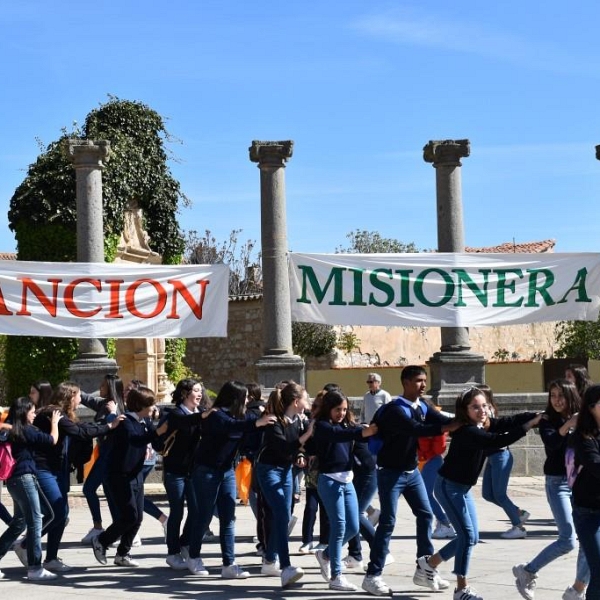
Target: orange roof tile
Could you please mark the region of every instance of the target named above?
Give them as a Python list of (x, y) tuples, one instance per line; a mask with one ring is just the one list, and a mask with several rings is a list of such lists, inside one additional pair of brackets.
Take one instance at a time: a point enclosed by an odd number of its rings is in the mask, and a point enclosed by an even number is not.
[(474, 253), (541, 253), (552, 252), (556, 243), (555, 240), (549, 239), (544, 241), (520, 243), (510, 242), (504, 243), (498, 246), (477, 248), (471, 247), (465, 247), (465, 252)]

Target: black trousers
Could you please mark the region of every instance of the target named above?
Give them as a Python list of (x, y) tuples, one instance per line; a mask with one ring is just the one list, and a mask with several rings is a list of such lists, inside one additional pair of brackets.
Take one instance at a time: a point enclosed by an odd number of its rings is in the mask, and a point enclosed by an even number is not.
[(107, 548), (118, 540), (120, 540), (117, 550), (117, 555), (124, 556), (129, 554), (134, 539), (140, 528), (143, 518), (144, 493), (143, 476), (141, 471), (135, 477), (109, 474), (108, 479), (112, 497), (119, 515), (113, 522), (98, 538), (103, 547)]

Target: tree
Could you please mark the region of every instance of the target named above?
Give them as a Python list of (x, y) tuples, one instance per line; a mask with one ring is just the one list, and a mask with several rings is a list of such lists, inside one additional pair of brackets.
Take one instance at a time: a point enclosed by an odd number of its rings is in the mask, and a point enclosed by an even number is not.
[(350, 244), (348, 248), (338, 247), (336, 253), (357, 253), (361, 254), (378, 253), (415, 253), (421, 251), (411, 242), (406, 244), (398, 240), (389, 238), (383, 238), (378, 232), (374, 231), (358, 230), (358, 229), (347, 234), (346, 237), (350, 240)]
[(185, 261), (190, 264), (227, 264), (230, 269), (229, 294), (235, 296), (262, 293), (262, 271), (260, 265), (260, 253), (255, 251), (256, 241), (248, 240), (238, 247), (238, 237), (242, 230), (232, 230), (227, 241), (219, 243), (210, 230), (206, 230), (201, 238), (196, 231), (192, 230), (186, 233), (185, 254)]
[[(166, 130), (163, 117), (143, 103), (109, 97), (109, 101), (88, 113), (82, 129), (75, 127), (69, 132), (63, 129), (61, 137), (47, 146), (29, 168), (26, 177), (13, 194), (8, 215), (10, 229), (16, 233), (18, 260), (76, 261), (76, 186), (75, 171), (65, 152), (69, 139), (109, 140), (112, 152), (103, 172), (105, 257), (108, 262), (112, 260), (124, 225), (123, 212), (132, 200), (143, 210), (145, 228), (149, 235), (151, 248), (162, 255), (164, 263), (176, 264), (181, 261), (184, 243), (176, 217), (180, 202), (185, 204), (187, 200), (170, 171), (165, 143), (173, 140)], [(31, 378), (45, 377), (54, 383), (67, 378), (69, 365), (76, 355), (77, 345), (74, 339), (61, 338), (9, 337), (7, 341), (6, 362), (9, 398), (25, 392)]]
[(589, 321), (562, 321), (557, 324), (555, 331), (555, 338), (558, 348), (554, 353), (557, 358), (564, 358), (573, 357), (593, 359), (600, 359), (600, 321), (591, 322)]

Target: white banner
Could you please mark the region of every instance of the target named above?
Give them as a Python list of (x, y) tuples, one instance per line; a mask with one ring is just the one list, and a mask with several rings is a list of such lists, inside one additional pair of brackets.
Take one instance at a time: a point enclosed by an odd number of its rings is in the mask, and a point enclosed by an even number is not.
[(402, 254), (308, 254), (290, 253), (289, 274), (293, 320), (337, 325), (422, 326), (462, 327), (570, 320), (597, 320), (600, 306), (600, 253), (546, 254), (412, 253)]
[(82, 338), (201, 337), (225, 337), (227, 333), (229, 268), (225, 265), (134, 265), (94, 263), (47, 263), (12, 261), (0, 261), (0, 334)]

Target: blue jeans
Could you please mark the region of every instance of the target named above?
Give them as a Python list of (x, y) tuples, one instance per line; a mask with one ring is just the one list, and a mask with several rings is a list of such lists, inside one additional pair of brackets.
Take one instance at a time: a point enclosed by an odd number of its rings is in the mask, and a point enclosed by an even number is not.
[(472, 550), (479, 540), (479, 532), (477, 515), (474, 501), (470, 491), (471, 486), (451, 481), (438, 475), (434, 489), (436, 496), (446, 513), (458, 536), (437, 551), (445, 562), (453, 557), (455, 558), (453, 573), (458, 576), (467, 577)]
[(443, 459), (441, 455), (436, 455), (427, 461), (423, 466), (421, 470), (421, 474), (426, 488), (429, 501), (435, 518), (440, 522), (447, 525), (449, 522), (448, 518), (441, 506), (435, 497), (434, 492), (434, 487), (438, 472), (443, 463)]
[[(41, 542), (42, 528), (42, 513), (41, 504), (46, 502), (40, 489), (35, 476), (30, 474), (10, 478), (6, 483), (6, 487), (14, 502), (14, 517), (0, 538), (0, 558), (6, 555), (21, 533), (27, 528), (27, 549), (28, 569), (34, 569), (40, 567), (42, 563), (42, 546)], [(50, 517), (48, 523), (52, 522)]]
[(83, 485), (82, 490), (86, 499), (94, 523), (102, 523), (102, 517), (99, 498), (97, 492), (98, 488), (103, 485), (104, 492), (113, 522), (118, 518), (117, 509), (110, 493), (109, 487), (106, 478), (109, 454), (110, 450), (108, 448), (103, 450), (101, 447), (98, 457), (94, 463)]
[(357, 534), (359, 530), (358, 507), (356, 493), (352, 483), (341, 483), (324, 474), (319, 474), (317, 487), (319, 495), (323, 502), (330, 522), (330, 530), (329, 545), (325, 553), (330, 561), (332, 579), (341, 574), (342, 570), (341, 558), (342, 548), (349, 540)]
[(44, 495), (51, 506), (54, 517), (52, 523), (47, 526), (46, 561), (51, 561), (58, 558), (58, 554), (59, 546), (63, 536), (66, 525), (69, 512), (67, 484), (64, 478), (50, 471), (38, 469), (37, 478), (40, 487)]
[(363, 468), (356, 468), (354, 472), (353, 484), (357, 495), (357, 499), (359, 514), (359, 533), (350, 540), (348, 548), (350, 556), (362, 562), (361, 534), (365, 541), (371, 546), (375, 535), (375, 528), (369, 520), (366, 511), (372, 500), (377, 489), (377, 473), (375, 469), (371, 470), (366, 470)]
[[(144, 495), (144, 512), (150, 516), (158, 520), (163, 514), (159, 507), (151, 500), (148, 496)], [(144, 464), (142, 469), (142, 473), (143, 481), (145, 482), (148, 476), (152, 471), (155, 467), (155, 462), (150, 464)]]
[(269, 537), (266, 548), (265, 559), (269, 562), (274, 562), (279, 557), (280, 566), (283, 570), (290, 565), (288, 542), (288, 527), (291, 514), (292, 497), (294, 484), (291, 466), (285, 467), (279, 467), (267, 464), (257, 463), (255, 467), (258, 480), (265, 502), (269, 505), (272, 519)]
[[(535, 573), (556, 559), (574, 550), (576, 546), (576, 538), (572, 512), (572, 493), (565, 476), (554, 476), (546, 475), (545, 482), (546, 496), (558, 530), (558, 538), (546, 547), (532, 560), (524, 568), (531, 573)], [(590, 576), (590, 571), (584, 554), (580, 548), (577, 559), (576, 579), (584, 583), (588, 583)]]
[(220, 529), (220, 541), (223, 565), (228, 566), (235, 562), (235, 552), (234, 548), (235, 530), (236, 481), (233, 467), (225, 471), (198, 464), (192, 474), (192, 481), (198, 509), (198, 520), (192, 527), (190, 545), (190, 557), (195, 558), (199, 557), (202, 545), (202, 536), (209, 526), (216, 508), (218, 513)]
[[(191, 525), (197, 517), (197, 511), (196, 500), (193, 485), (190, 477), (167, 472), (164, 472), (164, 485), (169, 505), (169, 515), (167, 523), (167, 531), (166, 540), (169, 555), (179, 554), (182, 546), (189, 546)], [(188, 513), (182, 532), (181, 531), (181, 524), (184, 514), (184, 507), (187, 503)]]
[(367, 571), (367, 575), (378, 575), (382, 573), (386, 557), (389, 551), (389, 544), (395, 525), (398, 500), (403, 494), (416, 519), (417, 557), (433, 554), (434, 550), (431, 541), (431, 533), (433, 517), (426, 489), (421, 474), (417, 469), (409, 472), (386, 468), (380, 468), (377, 472), (378, 488), (381, 512), (370, 554), (370, 560)]
[(590, 565), (597, 565), (591, 571), (589, 582), (585, 596), (586, 600), (600, 600), (600, 570), (597, 566), (600, 565), (600, 510), (596, 510), (575, 506), (573, 508), (573, 518), (580, 544)]
[(486, 465), (484, 470), (482, 486), (482, 496), (485, 500), (494, 504), (503, 509), (513, 526), (520, 525), (520, 520), (519, 507), (516, 506), (507, 495), (507, 491), (511, 472), (513, 465), (513, 457), (511, 452), (506, 448), (487, 457)]

